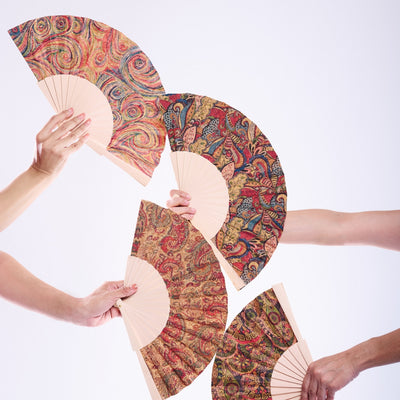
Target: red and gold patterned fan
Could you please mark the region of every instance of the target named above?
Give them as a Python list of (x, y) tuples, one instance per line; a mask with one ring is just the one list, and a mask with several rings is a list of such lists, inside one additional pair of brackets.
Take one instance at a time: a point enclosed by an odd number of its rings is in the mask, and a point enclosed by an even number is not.
[(28, 21), (9, 30), (9, 34), (20, 51), (39, 82), (39, 86), (53, 107), (58, 112), (70, 107), (74, 108), (76, 114), (83, 112), (92, 119), (88, 144), (92, 148), (109, 159), (127, 172), (144, 185), (148, 183), (159, 160), (165, 144), (165, 129), (156, 116), (157, 110), (155, 96), (164, 93), (159, 76), (149, 59), (137, 45), (120, 32), (102, 23), (87, 18), (70, 16), (48, 16)]
[(168, 135), (172, 151), (172, 161), (180, 190), (190, 192), (193, 207), (197, 210), (193, 223), (217, 250), (215, 254), (238, 290), (256, 277), (269, 260), (278, 243), (282, 231), (286, 213), (286, 189), (284, 177), (279, 160), (270, 143), (254, 123), (238, 111), (224, 103), (207, 97), (190, 94), (173, 94), (160, 97), (161, 113)]
[(227, 315), (227, 297), (223, 275), (213, 251), (199, 231), (189, 222), (172, 212), (149, 202), (142, 201), (132, 248), (132, 254), (128, 261), (128, 266), (125, 280), (126, 284), (136, 283), (138, 287), (137, 293), (128, 299), (118, 302), (133, 348), (137, 354), (153, 399), (164, 399), (177, 393), (194, 380), (211, 361), (223, 336)]
[(283, 285), (279, 284), (258, 296), (237, 315), (226, 332), (216, 356), (214, 363), (212, 377), (212, 392), (213, 400), (243, 399), (278, 400), (299, 400), (300, 396), (302, 383), (308, 367), (312, 360), (307, 344), (301, 337), (299, 330), (293, 316)]

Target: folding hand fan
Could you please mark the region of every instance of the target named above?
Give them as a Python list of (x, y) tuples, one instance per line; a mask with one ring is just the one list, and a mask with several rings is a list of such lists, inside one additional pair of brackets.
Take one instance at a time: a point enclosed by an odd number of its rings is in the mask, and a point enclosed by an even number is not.
[(279, 160), (270, 143), (255, 124), (238, 111), (224, 103), (207, 97), (189, 94), (174, 94), (161, 97), (160, 104), (172, 151), (172, 160), (179, 187), (191, 194), (193, 207), (198, 210), (192, 222), (217, 249), (216, 255), (232, 280), (238, 290), (255, 278), (269, 260), (281, 235), (286, 213), (286, 190), (284, 177)]
[(212, 392), (213, 400), (241, 399), (296, 400), (300, 399), (301, 386), (308, 366), (312, 361), (306, 342), (302, 339), (292, 313), (283, 285), (279, 284), (258, 296), (237, 315), (224, 335), (221, 346), (218, 350), (214, 363), (212, 377)]
[(118, 302), (133, 348), (137, 354), (153, 399), (164, 399), (177, 393), (195, 379), (210, 362), (216, 351), (224, 332), (227, 315), (227, 297), (223, 275), (212, 250), (199, 231), (183, 218), (168, 210), (149, 202), (142, 201), (132, 248), (125, 279), (126, 284), (136, 283), (139, 289), (134, 296)]
[(92, 120), (88, 145), (100, 154), (105, 156), (127, 172), (144, 185), (148, 182), (154, 169), (158, 164), (165, 142), (165, 129), (157, 118), (154, 97), (164, 92), (159, 76), (149, 59), (135, 43), (118, 31), (102, 23), (87, 18), (70, 16), (48, 16), (28, 21), (8, 31), (10, 35), (39, 82), (39, 86), (53, 107), (58, 112), (70, 107), (74, 108), (76, 114), (83, 112)]

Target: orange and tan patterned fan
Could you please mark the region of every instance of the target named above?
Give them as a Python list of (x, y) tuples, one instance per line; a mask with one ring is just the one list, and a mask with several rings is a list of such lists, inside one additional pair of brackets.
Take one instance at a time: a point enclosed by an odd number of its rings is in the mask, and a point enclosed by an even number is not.
[(139, 289), (135, 295), (125, 300), (120, 300), (117, 304), (121, 311), (133, 349), (136, 351), (151, 394), (153, 399), (165, 399), (177, 393), (192, 382), (211, 361), (223, 336), (227, 315), (227, 297), (224, 279), (217, 260), (211, 248), (200, 232), (189, 222), (171, 211), (142, 200), (132, 249), (132, 253), (129, 258), (125, 280), (126, 284), (136, 283)]
[(272, 256), (282, 232), (286, 213), (286, 189), (284, 177), (279, 160), (270, 143), (255, 124), (240, 112), (224, 103), (207, 97), (190, 94), (173, 94), (160, 97), (161, 113), (168, 135), (172, 151), (171, 157), (179, 188), (189, 193), (192, 198), (192, 205), (197, 211), (192, 223), (201, 231), (212, 246), (220, 262), (238, 290), (258, 275)]
[(155, 116), (157, 112), (155, 97), (164, 92), (159, 76), (149, 59), (137, 45), (120, 32), (102, 23), (85, 17), (64, 16), (48, 16), (28, 21), (9, 30), (9, 34), (25, 59), (38, 81), (39, 86), (54, 109), (58, 112), (73, 106), (76, 115), (82, 112), (92, 119), (88, 145), (98, 153), (108, 158), (144, 185), (148, 183), (159, 160), (165, 144), (165, 128)]
[(258, 296), (243, 309), (235, 318), (226, 332), (214, 362), (212, 377), (212, 392), (213, 400), (243, 399), (278, 400), (299, 400), (300, 396), (302, 383), (308, 367), (312, 360), (307, 344), (301, 337), (299, 330), (293, 316), (283, 285), (279, 284)]

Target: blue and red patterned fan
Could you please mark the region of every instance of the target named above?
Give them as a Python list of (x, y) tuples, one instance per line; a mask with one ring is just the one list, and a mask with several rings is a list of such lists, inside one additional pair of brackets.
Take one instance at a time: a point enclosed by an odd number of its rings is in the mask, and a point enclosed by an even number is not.
[(190, 94), (173, 94), (160, 97), (159, 103), (172, 151), (171, 157), (179, 188), (188, 192), (192, 198), (192, 206), (198, 210), (192, 222), (204, 235), (214, 248), (221, 264), (227, 272), (238, 290), (256, 277), (268, 262), (277, 245), (282, 232), (286, 213), (286, 189), (284, 175), (277, 155), (268, 140), (254, 123), (239, 111), (222, 102), (207, 97)]

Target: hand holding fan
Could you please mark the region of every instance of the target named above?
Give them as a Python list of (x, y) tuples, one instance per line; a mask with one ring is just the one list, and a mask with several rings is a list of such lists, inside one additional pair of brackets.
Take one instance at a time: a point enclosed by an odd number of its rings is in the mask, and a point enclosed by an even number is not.
[(153, 399), (164, 399), (175, 394), (188, 385), (200, 374), (213, 358), (224, 332), (227, 315), (227, 297), (223, 275), (212, 250), (199, 231), (187, 221), (171, 211), (142, 200), (131, 255), (129, 259), (125, 281), (126, 284), (136, 283), (139, 289), (134, 296), (118, 302), (133, 348), (137, 353), (140, 362)]
[(302, 382), (306, 373), (308, 366), (312, 361), (306, 342), (302, 339), (290, 307), (283, 285), (279, 284), (258, 296), (237, 315), (226, 332), (219, 348), (214, 362), (212, 380), (212, 392), (213, 400), (241, 399), (280, 400), (300, 400)]
[(39, 86), (53, 107), (58, 112), (70, 107), (74, 108), (76, 114), (83, 112), (92, 120), (88, 145), (109, 159), (130, 174), (142, 184), (147, 183), (159, 161), (165, 142), (165, 132), (163, 126), (155, 116), (157, 112), (154, 97), (164, 92), (159, 76), (149, 59), (137, 45), (120, 32), (102, 23), (87, 18), (70, 16), (49, 16), (28, 21), (8, 31), (20, 51), (39, 82)]
[(192, 221), (216, 250), (216, 254), (235, 286), (239, 289), (256, 277), (270, 259), (281, 235), (286, 213), (286, 189), (284, 177), (279, 160), (270, 143), (254, 123), (238, 111), (224, 103), (207, 97), (188, 94), (161, 95), (160, 102), (162, 116), (168, 135), (172, 151), (171, 157), (179, 188), (189, 193), (192, 198), (192, 204), (197, 210), (197, 215)]

